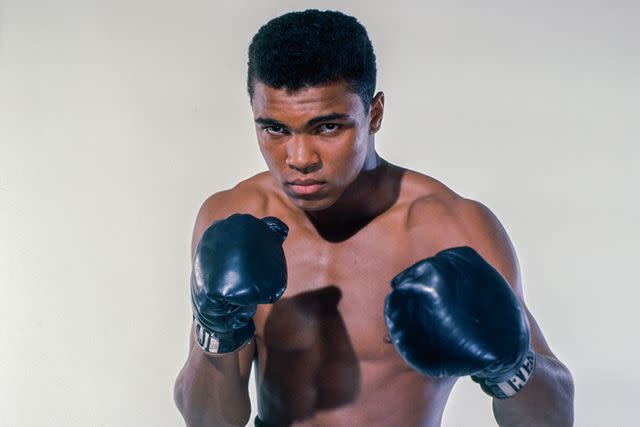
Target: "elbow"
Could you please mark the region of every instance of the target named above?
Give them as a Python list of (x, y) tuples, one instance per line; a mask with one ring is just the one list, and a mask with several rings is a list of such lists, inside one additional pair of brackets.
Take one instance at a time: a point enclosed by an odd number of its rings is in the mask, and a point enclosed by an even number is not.
[(558, 425), (574, 426), (574, 380), (569, 370), (564, 366), (564, 373), (559, 381), (559, 387), (561, 391), (562, 400), (563, 404), (559, 411), (564, 415), (564, 422)]
[(553, 400), (549, 406), (551, 410), (548, 414), (548, 417), (546, 425), (562, 427), (566, 426), (571, 427), (574, 425), (574, 383), (572, 375), (566, 366), (558, 362), (560, 366), (555, 375), (555, 391)]
[(211, 426), (232, 427), (244, 427), (249, 423), (251, 414), (251, 404), (247, 395), (247, 400), (241, 405), (219, 405), (219, 411), (212, 405), (202, 399), (192, 395), (189, 391), (190, 387), (186, 385), (178, 378), (174, 387), (173, 394), (175, 405), (185, 421), (187, 427), (207, 427)]
[(192, 414), (193, 411), (189, 410), (188, 404), (188, 400), (184, 385), (179, 376), (175, 383), (173, 393), (174, 402), (178, 410), (184, 419), (186, 423), (186, 425), (190, 427), (194, 425), (194, 421)]
[(181, 379), (179, 376), (174, 386), (173, 394), (175, 405), (182, 416), (187, 427), (193, 427), (204, 426), (206, 421), (205, 414), (201, 406), (194, 404), (193, 399), (189, 397), (188, 388)]

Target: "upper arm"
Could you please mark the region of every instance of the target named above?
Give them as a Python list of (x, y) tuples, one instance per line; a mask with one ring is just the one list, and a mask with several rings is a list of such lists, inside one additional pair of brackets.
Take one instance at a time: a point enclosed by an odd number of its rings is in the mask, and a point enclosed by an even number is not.
[(266, 215), (268, 200), (259, 187), (247, 181), (245, 181), (228, 190), (217, 192), (206, 199), (202, 204), (197, 215), (192, 235), (191, 250), (192, 258), (199, 241), (205, 231), (214, 221), (224, 219), (235, 213), (247, 213), (257, 217), (262, 217)]
[(528, 317), (534, 350), (538, 353), (554, 357), (544, 336), (535, 319), (525, 304), (519, 264), (515, 249), (506, 231), (496, 216), (484, 205), (476, 201), (460, 198), (455, 209), (458, 224), (468, 243), (472, 247), (497, 270), (503, 275), (522, 304)]
[(198, 243), (204, 232), (214, 221), (225, 218), (231, 214), (230, 210), (231, 206), (231, 194), (229, 189), (225, 191), (217, 192), (206, 199), (201, 205), (196, 218), (192, 235), (191, 246), (191, 253), (192, 259)]

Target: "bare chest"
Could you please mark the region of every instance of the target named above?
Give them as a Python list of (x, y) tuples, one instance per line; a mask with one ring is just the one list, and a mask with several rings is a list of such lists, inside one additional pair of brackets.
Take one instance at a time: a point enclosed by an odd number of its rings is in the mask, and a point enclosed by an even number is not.
[(288, 271), (288, 288), (276, 304), (259, 307), (256, 317), (257, 334), (266, 346), (274, 349), (323, 351), (327, 349), (343, 349), (359, 360), (378, 360), (397, 356), (389, 340), (384, 320), (384, 301), (391, 289), (389, 283), (394, 276), (413, 262), (414, 250), (410, 245), (400, 243), (402, 236), (390, 236), (384, 239), (375, 235), (364, 233), (345, 242), (337, 243), (315, 243), (308, 240), (291, 238), (284, 246)]

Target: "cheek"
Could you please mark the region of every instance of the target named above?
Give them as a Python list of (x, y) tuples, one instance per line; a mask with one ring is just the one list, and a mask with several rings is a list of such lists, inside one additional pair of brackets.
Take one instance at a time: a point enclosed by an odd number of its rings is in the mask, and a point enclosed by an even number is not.
[(361, 132), (357, 133), (353, 136), (353, 141), (350, 147), (351, 151), (351, 158), (353, 163), (362, 166), (364, 162), (367, 155), (368, 149), (368, 133)]
[(338, 169), (336, 171), (340, 176), (340, 184), (350, 184), (357, 176), (360, 172), (364, 164), (367, 154), (367, 139), (356, 139), (345, 145), (344, 144), (343, 149), (336, 153), (335, 152), (336, 165)]
[(265, 144), (259, 142), (258, 145), (263, 158), (269, 169), (274, 172), (278, 169), (279, 160), (279, 151), (276, 146)]

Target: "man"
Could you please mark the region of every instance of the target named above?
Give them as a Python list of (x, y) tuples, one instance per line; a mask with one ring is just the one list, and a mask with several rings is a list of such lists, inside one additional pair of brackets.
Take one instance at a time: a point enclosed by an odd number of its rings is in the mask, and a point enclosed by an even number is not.
[(508, 236), (496, 217), (483, 204), (461, 197), (433, 178), (388, 163), (375, 152), (374, 136), (383, 122), (384, 94), (375, 92), (375, 56), (366, 31), (355, 19), (337, 12), (308, 11), (287, 14), (268, 22), (255, 36), (249, 48), (248, 87), (260, 149), (269, 169), (205, 200), (198, 214), (193, 235), (191, 293), (194, 318), (188, 359), (175, 384), (175, 400), (188, 426), (246, 425), (251, 411), (247, 380), (255, 364), (259, 415), (254, 425), (333, 426), (439, 426), (449, 393), (459, 377), (470, 375), (493, 398), (494, 414), (499, 425), (565, 426), (573, 424), (573, 384), (569, 371), (553, 355), (531, 313), (525, 308), (517, 258)]

